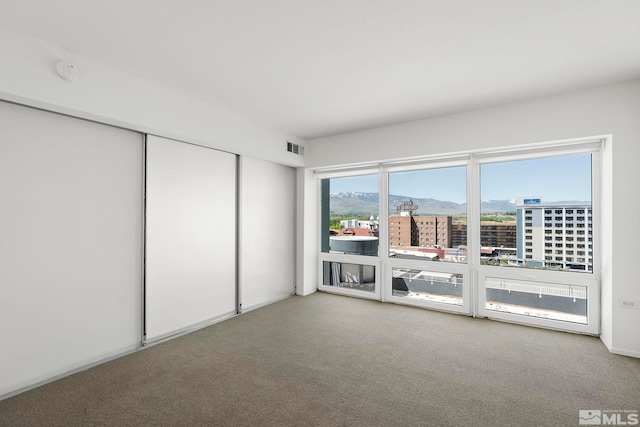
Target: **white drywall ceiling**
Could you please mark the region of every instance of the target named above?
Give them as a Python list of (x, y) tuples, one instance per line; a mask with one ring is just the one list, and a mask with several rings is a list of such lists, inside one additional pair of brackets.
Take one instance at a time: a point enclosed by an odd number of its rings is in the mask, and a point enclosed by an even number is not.
[(640, 77), (640, 0), (378, 0), (240, 0), (232, 1), (160, 0), (0, 0), (0, 25), (53, 44), (189, 96), (194, 97), (303, 138), (318, 137), (522, 100)]

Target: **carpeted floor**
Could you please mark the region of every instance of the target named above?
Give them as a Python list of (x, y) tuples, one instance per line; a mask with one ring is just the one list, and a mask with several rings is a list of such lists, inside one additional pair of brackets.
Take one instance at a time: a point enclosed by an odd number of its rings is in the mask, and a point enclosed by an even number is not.
[(321, 293), (305, 297), (297, 296), (65, 378), (0, 402), (0, 426), (393, 426), (578, 426), (578, 410), (640, 410), (640, 360), (610, 354), (598, 338), (545, 330)]

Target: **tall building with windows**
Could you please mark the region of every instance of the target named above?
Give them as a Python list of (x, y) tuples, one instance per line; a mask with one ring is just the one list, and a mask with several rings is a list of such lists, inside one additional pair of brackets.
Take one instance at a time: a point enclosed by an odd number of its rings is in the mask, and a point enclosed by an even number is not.
[(400, 214), (389, 215), (389, 243), (391, 247), (402, 247), (419, 246), (423, 247), (432, 246), (438, 246), (446, 248), (451, 247), (452, 239), (452, 216), (431, 216)]
[(544, 203), (539, 199), (520, 198), (517, 202), (517, 256), (528, 264), (553, 268), (591, 271), (593, 267), (593, 246), (592, 205), (588, 203), (563, 204), (559, 203)]
[[(515, 222), (505, 222), (481, 221), (481, 246), (493, 247), (516, 248), (517, 226)], [(467, 226), (466, 222), (452, 223), (452, 247), (457, 247), (463, 245), (467, 245)]]

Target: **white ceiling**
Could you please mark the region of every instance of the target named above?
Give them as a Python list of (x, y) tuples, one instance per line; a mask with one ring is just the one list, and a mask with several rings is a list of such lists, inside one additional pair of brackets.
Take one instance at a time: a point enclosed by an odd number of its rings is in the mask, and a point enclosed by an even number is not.
[(304, 138), (324, 136), (533, 98), (640, 77), (640, 0), (201, 0), (0, 0), (0, 24), (163, 86), (235, 112), (262, 123)]

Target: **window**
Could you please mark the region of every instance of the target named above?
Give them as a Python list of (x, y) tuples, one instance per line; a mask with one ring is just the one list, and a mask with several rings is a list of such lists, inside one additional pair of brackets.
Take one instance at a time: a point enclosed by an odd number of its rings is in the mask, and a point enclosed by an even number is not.
[(446, 273), (424, 270), (403, 268), (392, 268), (392, 296), (417, 301), (426, 301), (462, 306), (463, 302), (463, 278), (462, 274)]
[(322, 179), (322, 252), (356, 255), (377, 256), (379, 243), (378, 228), (378, 174)]
[[(466, 247), (467, 241), (467, 226), (466, 209), (467, 179), (466, 166), (412, 170), (388, 173), (388, 201), (389, 223), (394, 222), (402, 224), (403, 238), (389, 244), (389, 257), (393, 258), (429, 261), (467, 263)], [(430, 231), (429, 236), (419, 240), (419, 229), (420, 224), (428, 224)]]
[[(555, 283), (542, 283), (533, 281), (512, 279), (505, 280), (501, 278), (487, 277), (486, 281), (488, 308), (495, 310), (505, 310), (514, 314), (528, 315), (532, 312), (539, 312), (541, 316), (561, 321), (582, 324), (587, 324), (587, 287)], [(551, 257), (546, 257), (549, 261)]]
[[(411, 300), (412, 305), (451, 304), (450, 310), (518, 321), (505, 315), (539, 317), (541, 325), (554, 328), (558, 325), (543, 323), (550, 318), (573, 323), (573, 315), (586, 316), (581, 307), (586, 306), (586, 292), (582, 302), (574, 305), (576, 289), (588, 290), (588, 295), (597, 296), (598, 275), (587, 274), (594, 270), (591, 251), (576, 247), (574, 241), (585, 246), (590, 230), (577, 224), (587, 224), (585, 212), (591, 208), (591, 158), (597, 149), (595, 144), (582, 146), (577, 144), (560, 148), (557, 155), (537, 148), (456, 157), (441, 161), (428, 158), (422, 167), (414, 162), (385, 163), (374, 166), (381, 173), (371, 174), (370, 188), (341, 185), (355, 178), (364, 181), (367, 176), (328, 179), (323, 188), (323, 209), (326, 227), (323, 231), (323, 251), (320, 258), (319, 286), (347, 288), (376, 294), (381, 299), (400, 303)], [(353, 255), (333, 242), (355, 223), (368, 223), (367, 237), (374, 237), (377, 250)], [(589, 316), (588, 326), (579, 330), (593, 332), (599, 321)], [(350, 237), (359, 237), (364, 231), (353, 229)], [(379, 224), (377, 204), (385, 216)], [(468, 259), (467, 248), (479, 252)], [(561, 311), (575, 306), (578, 314)], [(386, 252), (378, 255), (378, 240)], [(474, 185), (467, 190), (467, 174)], [(382, 194), (378, 194), (377, 182), (382, 183)], [(508, 299), (521, 294), (522, 300)], [(470, 266), (463, 266), (469, 259), (474, 263)], [(475, 217), (468, 219), (467, 212), (472, 212)], [(506, 296), (498, 287), (506, 287)], [(588, 304), (597, 304), (597, 297)], [(384, 231), (381, 236), (374, 233)]]
[[(591, 154), (587, 153), (524, 159), (492, 163), (481, 163), (480, 168), (480, 177), (481, 199), (486, 200), (498, 199), (493, 194), (501, 194), (499, 200), (516, 200), (516, 213), (521, 222), (516, 225), (525, 227), (515, 232), (519, 235), (517, 252), (522, 260), (524, 253), (537, 254), (533, 261), (527, 263), (527, 267), (546, 269), (545, 259), (541, 257), (543, 250), (537, 250), (544, 244), (533, 237), (537, 231), (533, 227), (533, 218), (544, 219), (544, 234), (555, 234), (558, 247), (563, 247), (564, 235), (573, 235), (575, 229), (580, 235), (580, 228), (584, 228), (584, 222), (575, 222), (575, 212), (579, 209), (584, 210), (589, 208), (591, 203)], [(497, 264), (508, 266), (514, 265), (505, 258), (505, 262)], [(554, 270), (566, 268), (554, 266)], [(575, 205), (587, 205), (579, 208)], [(535, 197), (528, 196), (535, 193)]]
[(323, 275), (323, 285), (339, 288), (347, 288), (367, 292), (375, 292), (375, 266), (335, 262), (328, 262), (326, 261), (322, 263), (324, 268)]

